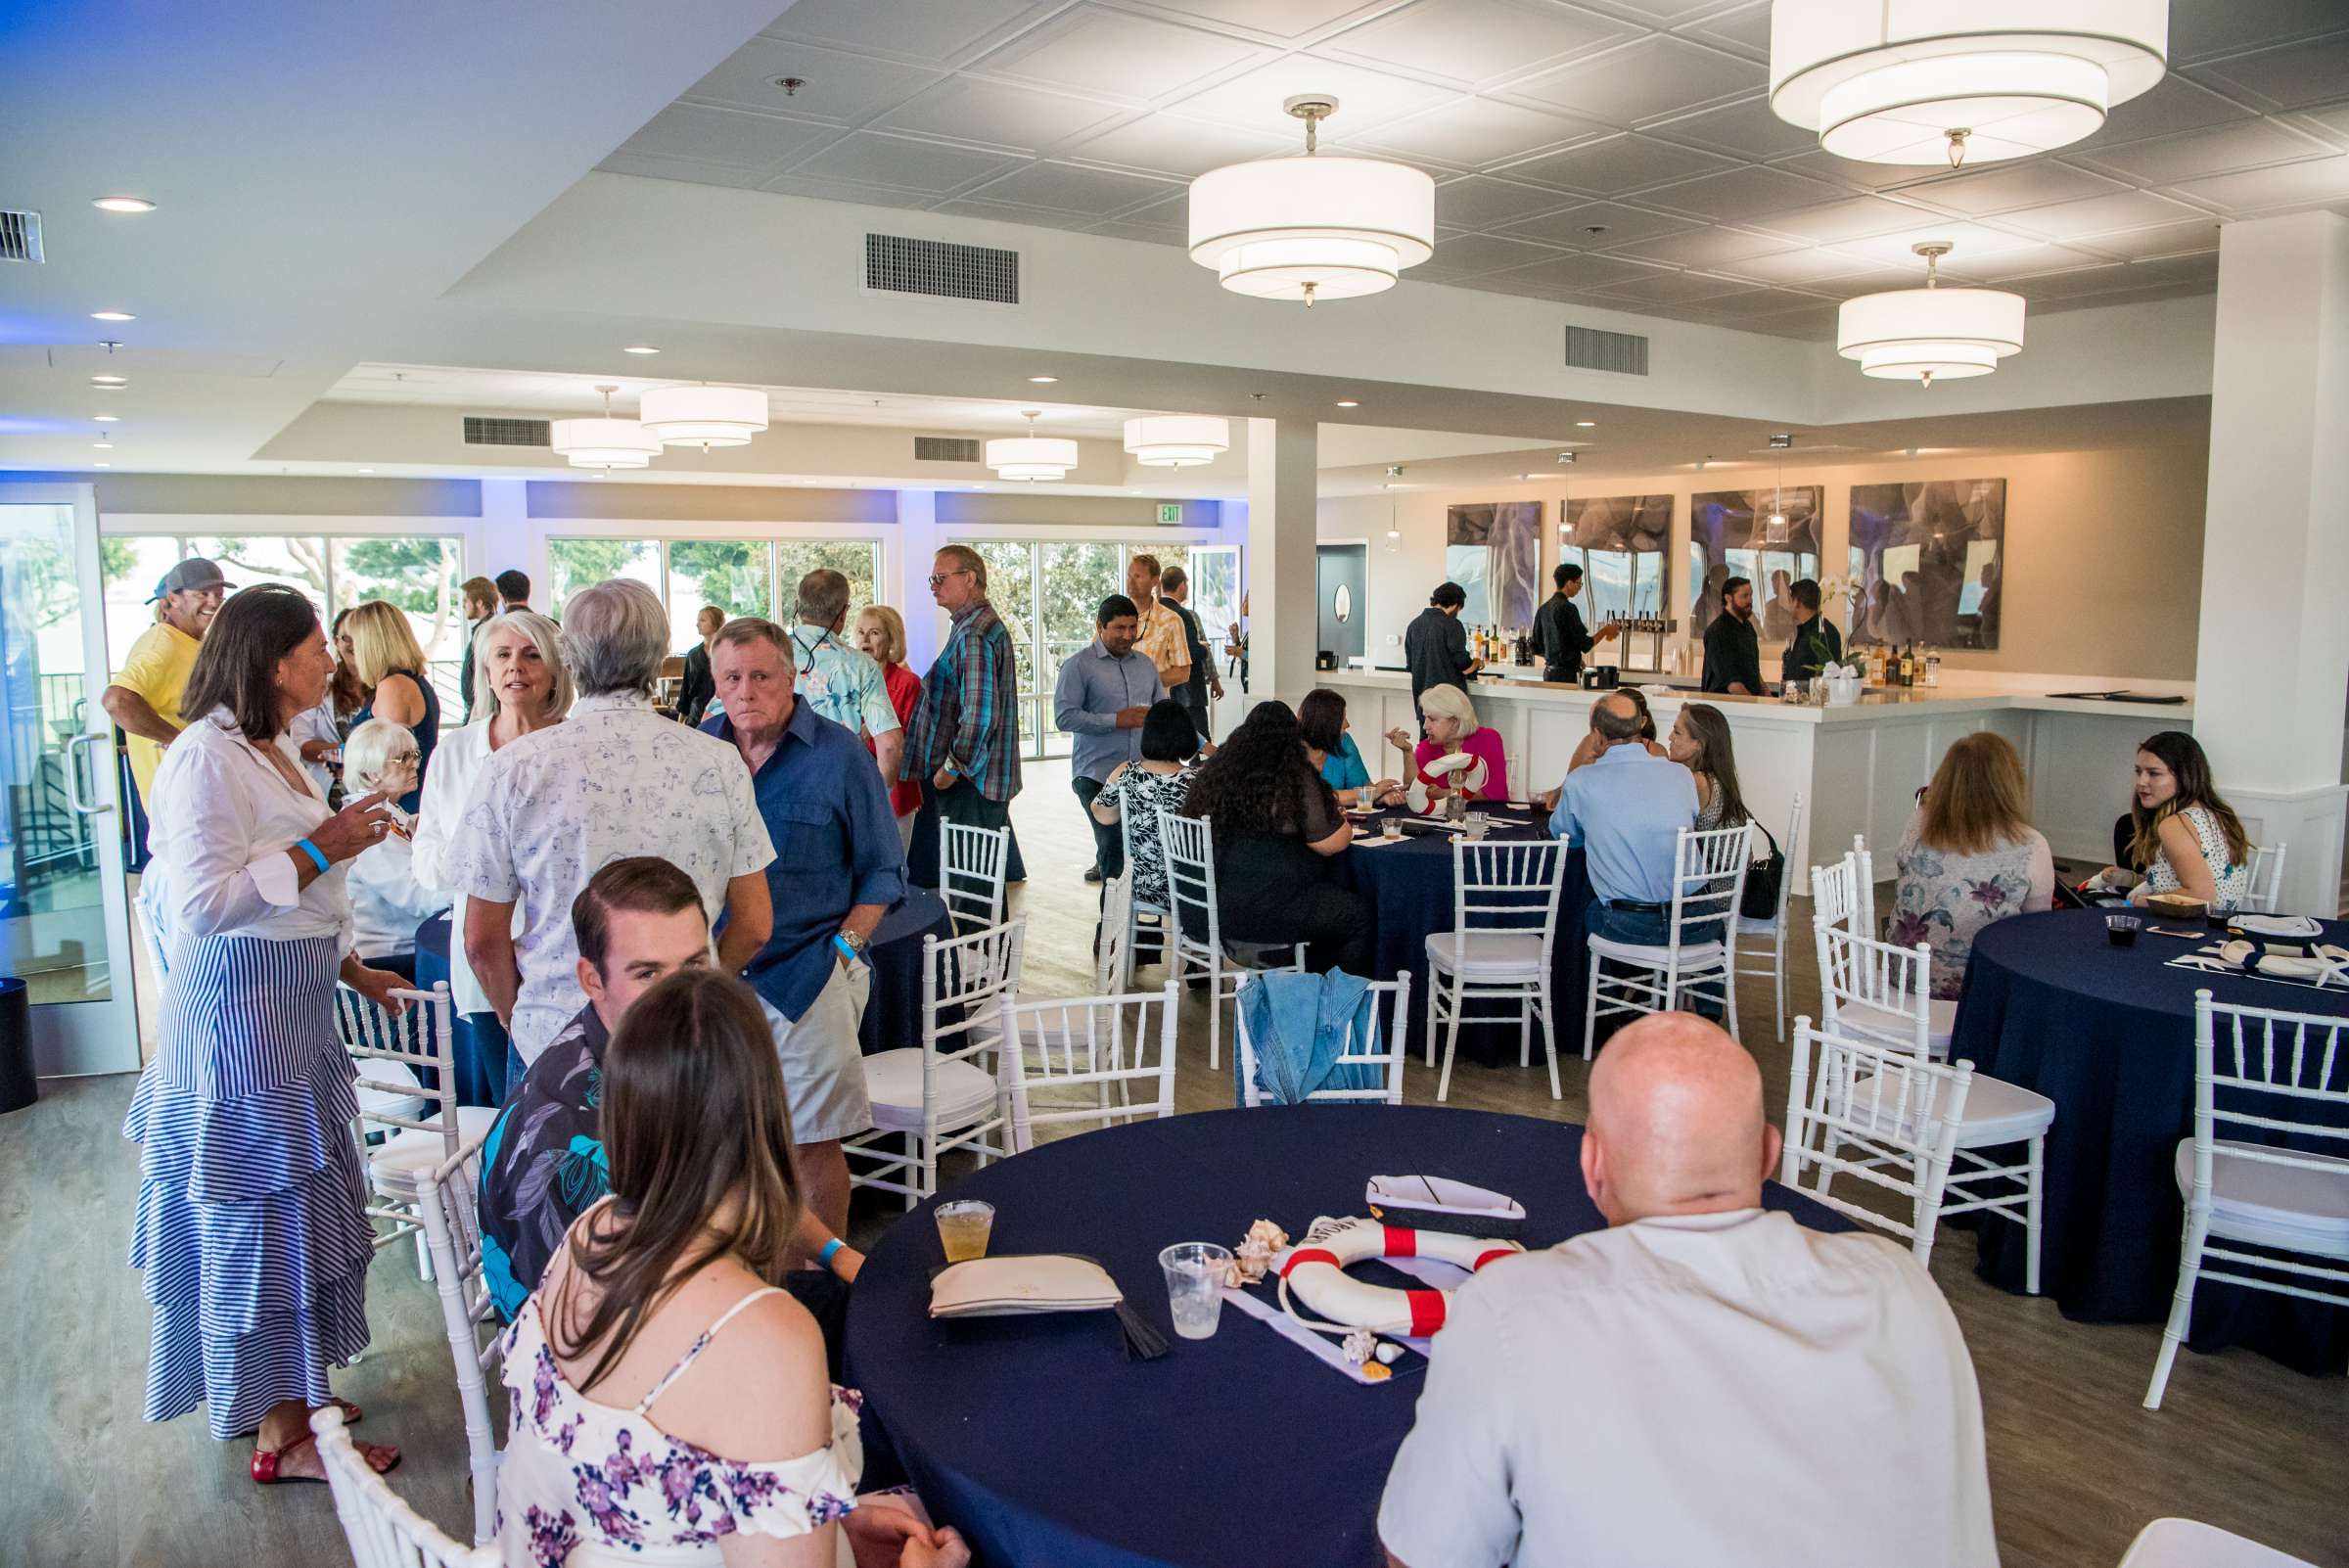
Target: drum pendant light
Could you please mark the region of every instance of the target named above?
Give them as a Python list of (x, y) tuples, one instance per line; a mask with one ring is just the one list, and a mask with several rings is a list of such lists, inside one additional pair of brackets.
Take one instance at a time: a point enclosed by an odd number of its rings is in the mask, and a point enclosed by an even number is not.
[(640, 399), (639, 419), (645, 429), (666, 445), (694, 445), (706, 448), (744, 445), (768, 428), (767, 394), (758, 389), (702, 385), (682, 385), (647, 390)]
[(2019, 351), (2024, 342), (2024, 300), (2019, 295), (1996, 290), (1940, 287), (1936, 263), (1953, 249), (1948, 241), (1931, 241), (1911, 247), (1928, 264), (1924, 288), (1872, 294), (1846, 300), (1839, 309), (1838, 353), (1860, 362), (1864, 374), (1873, 378), (1917, 380), (1928, 388), (1934, 380), (1990, 375), (2002, 358)]
[(613, 416), (610, 406), (611, 395), (619, 390), (615, 385), (598, 385), (595, 390), (603, 394), (605, 408), (601, 418), (554, 420), (549, 438), (554, 451), (566, 456), (571, 466), (603, 470), (647, 468), (663, 448), (660, 440), (642, 429), (638, 421)]
[(1434, 243), (1434, 181), (1426, 174), (1404, 164), (1317, 154), (1317, 124), (1339, 108), (1335, 95), (1311, 92), (1286, 99), (1285, 112), (1306, 122), (1306, 153), (1300, 157), (1268, 159), (1218, 168), (1193, 180), (1189, 190), (1188, 241), (1193, 260), (1218, 270), (1223, 288), (1259, 298), (1301, 299), (1309, 307), (1318, 299), (1357, 297), (1391, 289), (1402, 269), (1427, 260)]
[(1776, 0), (1772, 9), (1770, 92), (1778, 116), (1818, 133), (1824, 151), (1847, 160), (1897, 164), (1960, 164), (2027, 157), (2074, 143), (2099, 130), (2110, 108), (2148, 91), (2165, 75), (2169, 0)]
[(1160, 415), (1132, 418), (1124, 423), (1124, 449), (1141, 466), (1178, 468), (1208, 464), (1228, 449), (1230, 443), (1228, 421), (1211, 416)]
[(1081, 460), (1077, 441), (1068, 438), (1039, 437), (1034, 433), (1040, 410), (1023, 410), (1023, 417), (1029, 422), (1027, 436), (990, 439), (985, 444), (985, 462), (1004, 480), (1027, 482), (1052, 482), (1062, 480)]

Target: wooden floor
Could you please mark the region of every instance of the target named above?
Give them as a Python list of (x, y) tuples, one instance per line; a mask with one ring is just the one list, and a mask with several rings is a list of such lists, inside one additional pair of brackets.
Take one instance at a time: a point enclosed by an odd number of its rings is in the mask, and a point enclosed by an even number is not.
[[(117, 1133), (131, 1078), (48, 1082), (38, 1106), (0, 1119), (0, 1316), (13, 1356), (0, 1395), (0, 1563), (202, 1568), (327, 1568), (349, 1561), (324, 1487), (253, 1488), (244, 1475), (246, 1445), (210, 1442), (200, 1413), (161, 1427), (140, 1420), (149, 1317), (137, 1275), (123, 1265), (136, 1189), (136, 1153)], [(1964, 1329), (1982, 1383), (2000, 1544), (2007, 1568), (2087, 1568), (2114, 1564), (2144, 1522), (2171, 1513), (2211, 1521), (2319, 1563), (2349, 1568), (2349, 1381), (2303, 1377), (2253, 1355), (2183, 1356), (2160, 1413), (2138, 1407), (2158, 1345), (2157, 1327), (2072, 1324), (2050, 1303), (2006, 1295), (1975, 1279), (1972, 1237), (1951, 1229), (1937, 1243), (1933, 1270)], [(460, 1533), (470, 1520), (462, 1432), (437, 1303), (416, 1277), (411, 1254), (393, 1249), (376, 1263), (369, 1303), (376, 1347), (337, 1384), (369, 1411), (363, 1435), (406, 1449), (396, 1485), (420, 1510)], [(1012, 913), (1029, 919), (1027, 990), (1071, 994), (1089, 992), (1092, 892), (1077, 880), (1092, 850), (1060, 763), (1032, 766), (1015, 816), (1032, 880), (1011, 893)], [(1565, 1065), (1565, 1100), (1550, 1101), (1540, 1071), (1460, 1067), (1451, 1098), (1463, 1106), (1580, 1121), (1585, 1071), (1577, 1052)], [(1178, 1096), (1185, 1111), (1228, 1105), (1229, 1077), (1205, 1069), (1204, 1012), (1187, 1002)], [(1773, 1043), (1768, 988), (1747, 986), (1740, 1012), (1774, 1104), (1784, 1103), (1787, 1052)], [(854, 1230), (868, 1246), (898, 1211), (859, 1203)], [(1806, 1011), (1816, 995), (1815, 968), (1804, 952), (1793, 962), (1792, 994)], [(1414, 1104), (1433, 1100), (1434, 1076), (1414, 1065), (1405, 1093)]]

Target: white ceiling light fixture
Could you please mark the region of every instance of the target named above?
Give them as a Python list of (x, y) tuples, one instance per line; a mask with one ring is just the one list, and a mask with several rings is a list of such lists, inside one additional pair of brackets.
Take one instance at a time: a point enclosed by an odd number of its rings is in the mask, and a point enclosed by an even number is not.
[(1388, 161), (1317, 155), (1317, 124), (1339, 108), (1335, 95), (1309, 92), (1285, 100), (1286, 112), (1306, 122), (1305, 155), (1262, 160), (1217, 168), (1191, 181), (1188, 203), (1188, 252), (1196, 262), (1217, 269), (1224, 289), (1262, 299), (1301, 299), (1309, 307), (1318, 299), (1359, 297), (1393, 287), (1401, 270), (1429, 259), (1434, 242), (1434, 181), (1420, 170)]
[(1060, 481), (1080, 462), (1079, 446), (1073, 438), (1041, 437), (1034, 433), (1040, 410), (1022, 410), (1029, 427), (1027, 436), (990, 439), (985, 446), (985, 463), (1002, 479), (1032, 483)]
[(567, 457), (572, 467), (605, 470), (648, 468), (664, 444), (635, 421), (612, 415), (609, 402), (618, 386), (601, 384), (594, 389), (604, 395), (605, 413), (597, 418), (556, 420), (551, 424), (551, 444), (554, 451)]
[(1865, 295), (1845, 301), (1839, 308), (1838, 353), (1860, 362), (1864, 374), (1873, 378), (1917, 380), (1928, 389), (1934, 380), (1981, 376), (1994, 372), (2000, 359), (2020, 351), (2024, 341), (2025, 303), (2021, 296), (2000, 290), (1939, 287), (1938, 260), (1953, 249), (1948, 241), (1930, 241), (1911, 248), (1928, 263), (1924, 288)]
[(760, 389), (694, 384), (647, 390), (640, 398), (639, 423), (664, 445), (692, 445), (707, 448), (744, 445), (768, 429), (768, 395)]
[(1205, 465), (1226, 451), (1230, 443), (1228, 421), (1216, 416), (1159, 415), (1133, 418), (1124, 423), (1124, 449), (1143, 466), (1174, 468)]
[(642, 356), (649, 356), (661, 354), (662, 350), (659, 346), (650, 345), (638, 344), (623, 346), (622, 351), (628, 354)]
[(1859, 161), (1914, 165), (1991, 161), (2032, 156), (2074, 143), (2099, 130), (2110, 108), (2146, 92), (2165, 75), (2169, 0), (1778, 0), (1772, 10), (1770, 100), (1778, 116), (1819, 134), (1824, 151)]
[(93, 205), (102, 210), (121, 214), (144, 214), (156, 210), (157, 204), (146, 199), (128, 196), (108, 196), (94, 199)]

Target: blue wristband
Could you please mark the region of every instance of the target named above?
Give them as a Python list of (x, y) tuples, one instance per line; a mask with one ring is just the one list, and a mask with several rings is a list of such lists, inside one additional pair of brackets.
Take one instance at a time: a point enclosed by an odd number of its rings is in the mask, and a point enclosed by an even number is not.
[(867, 962), (865, 955), (850, 943), (843, 934), (836, 932), (832, 939), (832, 945), (842, 956), (853, 962)]
[(837, 1236), (828, 1240), (819, 1251), (818, 1260), (819, 1266), (827, 1269), (831, 1268), (834, 1259), (846, 1244)]
[(296, 847), (304, 852), (315, 864), (318, 871), (323, 874), (329, 871), (331, 867), (329, 860), (311, 841), (305, 838), (297, 842)]

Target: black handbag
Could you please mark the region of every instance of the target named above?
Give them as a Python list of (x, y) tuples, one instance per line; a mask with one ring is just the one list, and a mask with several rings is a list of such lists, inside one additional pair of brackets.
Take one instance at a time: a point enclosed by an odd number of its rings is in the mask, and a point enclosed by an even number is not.
[(1749, 865), (1743, 886), (1739, 913), (1742, 918), (1773, 922), (1777, 914), (1780, 890), (1786, 871), (1786, 855), (1767, 828), (1757, 821), (1750, 825), (1762, 833), (1772, 848), (1767, 858)]

